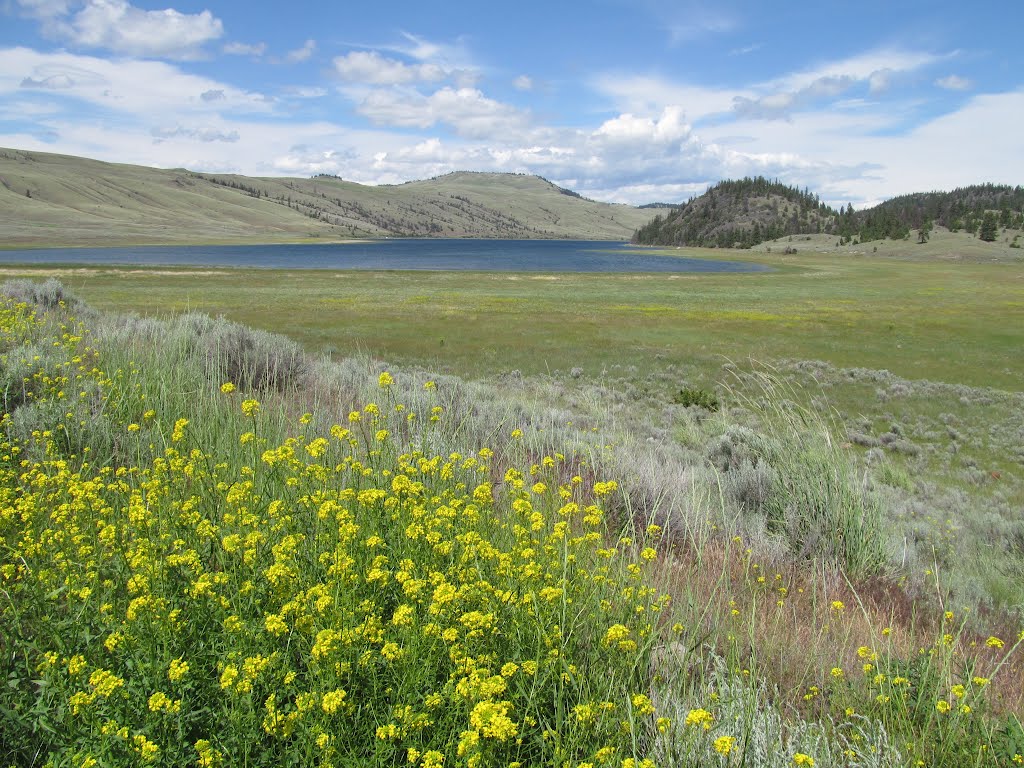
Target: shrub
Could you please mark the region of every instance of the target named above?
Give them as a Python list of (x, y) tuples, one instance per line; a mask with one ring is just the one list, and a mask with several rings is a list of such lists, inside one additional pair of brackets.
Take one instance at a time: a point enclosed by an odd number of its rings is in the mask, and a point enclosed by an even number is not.
[(27, 279), (17, 279), (6, 281), (0, 288), (0, 294), (6, 296), (15, 302), (22, 302), (45, 309), (52, 309), (63, 307), (81, 317), (86, 313), (91, 314), (84, 303), (66, 289), (60, 281), (54, 278), (50, 278), (41, 283)]
[(718, 397), (712, 392), (697, 388), (685, 387), (672, 397), (674, 403), (687, 407), (696, 406), (712, 412), (718, 411), (720, 404)]

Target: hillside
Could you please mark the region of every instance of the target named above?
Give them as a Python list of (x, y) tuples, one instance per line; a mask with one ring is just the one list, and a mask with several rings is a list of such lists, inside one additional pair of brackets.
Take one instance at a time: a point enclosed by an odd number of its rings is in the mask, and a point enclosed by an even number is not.
[(916, 242), (926, 242), (936, 227), (977, 236), (983, 241), (994, 242), (1006, 231), (1024, 229), (1024, 188), (986, 184), (958, 188), (951, 192), (914, 193), (893, 198), (872, 208), (856, 211), (851, 207), (836, 211), (808, 192), (759, 177), (722, 182), (663, 217), (659, 215), (634, 233), (633, 241), (638, 244), (746, 248), (795, 235), (827, 235), (837, 237), (839, 246), (873, 241), (910, 239), (911, 230), (917, 230)]
[(676, 245), (748, 248), (763, 241), (794, 234), (815, 234), (827, 231), (832, 227), (838, 214), (812, 194), (760, 177), (731, 181), (723, 181), (664, 217), (658, 216), (635, 232), (633, 242), (648, 245)]
[(63, 155), (0, 148), (0, 242), (7, 246), (76, 245), (113, 245), (206, 242), (268, 242), (320, 238), (327, 240), (370, 237), (442, 237), (628, 239), (633, 231), (651, 219), (653, 211), (586, 200), (539, 177), (496, 173), (455, 173), (429, 180), (390, 186), (367, 186), (324, 175), (310, 179), (208, 174), (109, 163)]
[[(984, 184), (958, 188), (950, 192), (932, 192), (903, 195), (888, 200), (871, 209), (855, 212), (849, 210), (842, 215), (836, 233), (845, 238), (857, 237), (861, 242), (906, 237), (910, 230), (925, 230), (926, 235), (936, 224), (954, 232), (963, 231), (979, 235), (983, 240), (994, 241), (996, 230), (1010, 228), (1019, 229), (1024, 227), (1024, 188)], [(982, 225), (987, 223), (987, 234), (982, 232)]]

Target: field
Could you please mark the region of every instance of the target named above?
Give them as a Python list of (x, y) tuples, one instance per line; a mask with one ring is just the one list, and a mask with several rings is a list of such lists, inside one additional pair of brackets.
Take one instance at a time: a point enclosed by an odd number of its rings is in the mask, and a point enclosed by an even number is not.
[[(6, 277), (55, 276), (88, 306), (54, 307), (57, 289), (8, 288), (8, 293), (51, 308), (29, 320), (25, 308), (4, 310), (5, 371), (28, 370), (7, 378), (5, 488), (15, 489), (11, 446), (25, 453), (18, 518), (5, 517), (5, 590), (18, 596), (2, 613), (16, 649), (0, 704), (3, 726), (71, 765), (166, 761), (197, 764), (645, 765), (1012, 765), (1024, 758), (1021, 608), (1024, 604), (1024, 265), (1012, 253), (995, 262), (922, 258), (922, 252), (783, 254), (773, 251), (727, 254), (775, 266), (770, 273), (632, 276), (9, 268)], [(31, 630), (48, 623), (66, 628), (61, 648)], [(124, 472), (92, 478), (89, 458)], [(237, 325), (284, 333), (303, 347)], [(44, 728), (20, 731), (31, 709)], [(86, 328), (77, 331), (63, 313), (80, 313)], [(8, 759), (31, 765), (26, 748)]]

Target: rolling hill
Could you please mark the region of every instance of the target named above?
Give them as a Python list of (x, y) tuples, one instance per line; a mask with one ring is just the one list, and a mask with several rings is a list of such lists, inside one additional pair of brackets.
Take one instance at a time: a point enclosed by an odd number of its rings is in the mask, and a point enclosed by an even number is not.
[(537, 176), (491, 173), (454, 173), (429, 180), (382, 186), (366, 186), (326, 175), (307, 179), (211, 174), (116, 164), (57, 154), (0, 149), (0, 245), (9, 246), (262, 242), (379, 237), (564, 238), (626, 240), (657, 211), (590, 201)]

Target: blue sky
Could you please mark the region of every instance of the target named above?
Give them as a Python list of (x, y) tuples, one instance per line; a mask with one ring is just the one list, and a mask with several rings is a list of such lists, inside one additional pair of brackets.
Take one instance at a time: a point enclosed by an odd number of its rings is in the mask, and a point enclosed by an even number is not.
[(1024, 184), (1024, 4), (1016, 0), (965, 2), (776, 2), (597, 0), (593, 2), (293, 2), (281, 3), (114, 0), (0, 0), (0, 146), (73, 154), (120, 162), (256, 175), (336, 174), (361, 183), (395, 183), (463, 169), (536, 173), (595, 199), (633, 203), (685, 200), (720, 179), (762, 174), (813, 190), (830, 202), (867, 205), (897, 194), (984, 182)]

